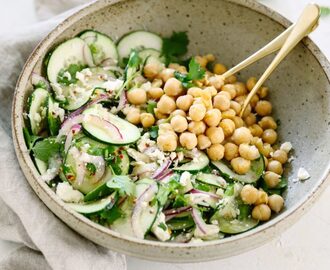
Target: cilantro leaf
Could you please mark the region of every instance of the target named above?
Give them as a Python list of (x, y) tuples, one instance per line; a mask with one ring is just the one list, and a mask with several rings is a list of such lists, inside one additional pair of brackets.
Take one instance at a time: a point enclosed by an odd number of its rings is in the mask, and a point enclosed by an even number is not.
[(147, 109), (146, 107), (147, 112), (153, 114), (154, 116), (154, 110), (157, 106), (157, 103), (154, 101), (150, 100), (149, 102), (148, 100)]
[(183, 74), (179, 72), (176, 71), (174, 74), (176, 79), (178, 79), (182, 84), (185, 88), (189, 88), (193, 86), (194, 86), (193, 81), (195, 80), (199, 80), (203, 78), (205, 74), (205, 69), (204, 69), (196, 62), (195, 58), (191, 58), (190, 62), (189, 63), (189, 70), (188, 74)]
[(100, 213), (101, 218), (105, 219), (109, 225), (113, 223), (116, 220), (120, 218), (125, 215), (124, 214), (123, 211), (116, 205), (109, 209), (105, 209)]
[(124, 175), (116, 175), (112, 177), (112, 179), (107, 182), (107, 186), (112, 189), (117, 190), (118, 190), (120, 196), (126, 196), (124, 195), (132, 196), (135, 192), (135, 185), (129, 177)]
[[(70, 64), (68, 68), (60, 70), (59, 74), (58, 75), (57, 81), (62, 84), (67, 85), (73, 84), (77, 82), (76, 73), (80, 71), (85, 68), (85, 66), (76, 64)], [(69, 76), (66, 75), (69, 74)]]
[(182, 56), (187, 53), (188, 49), (189, 40), (186, 32), (173, 32), (171, 37), (167, 38), (163, 38), (162, 55), (164, 55), (166, 60), (166, 65), (167, 65), (172, 62), (178, 62), (180, 56)]
[(134, 68), (138, 68), (139, 66), (142, 62), (142, 60), (137, 51), (138, 50), (132, 50), (130, 54), (129, 59), (127, 65), (129, 67)]
[(48, 138), (41, 141), (39, 141), (32, 147), (32, 151), (33, 151), (35, 157), (43, 161), (48, 163), (49, 158), (59, 153), (61, 144), (57, 142), (56, 141), (54, 138)]
[(322, 6), (320, 7), (321, 17), (325, 17), (330, 15), (330, 7), (324, 6)]
[(96, 171), (97, 170), (95, 165), (92, 163), (87, 163), (86, 165), (86, 169), (88, 170), (90, 175), (93, 176), (91, 175), (95, 175)]
[(149, 128), (149, 132), (151, 139), (156, 139), (158, 136), (159, 127), (157, 126), (152, 126)]
[(170, 191), (169, 189), (162, 185), (160, 185), (159, 188), (158, 192), (156, 197), (160, 204), (161, 205), (163, 206), (167, 202)]
[(32, 150), (31, 149), (38, 140), (42, 138), (39, 136), (31, 135), (27, 128), (23, 128), (23, 133), (26, 145), (27, 145), (28, 150)]

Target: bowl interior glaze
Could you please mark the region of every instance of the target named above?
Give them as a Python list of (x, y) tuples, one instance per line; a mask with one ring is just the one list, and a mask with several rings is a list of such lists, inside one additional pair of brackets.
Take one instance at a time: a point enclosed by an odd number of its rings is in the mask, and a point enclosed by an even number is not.
[[(38, 46), (29, 59), (24, 69), (17, 86), (13, 108), (13, 136), (19, 161), (23, 171), (32, 187), (48, 207), (61, 219), (80, 234), (99, 244), (117, 251), (147, 259), (176, 262), (201, 261), (230, 256), (258, 246), (293, 223), (325, 186), (324, 182), (329, 170), (330, 143), (328, 139), (330, 134), (330, 104), (329, 63), (315, 45), (307, 38), (303, 44), (299, 44), (271, 76), (267, 82), (270, 89), (270, 98), (273, 105), (276, 119), (280, 119), (279, 132), (280, 140), (293, 143), (295, 158), (287, 170), (290, 183), (286, 196), (286, 206), (283, 212), (270, 221), (249, 232), (222, 240), (187, 245), (139, 240), (120, 235), (92, 222), (67, 208), (41, 180), (26, 150), (22, 133), (23, 119), (23, 111), (27, 97), (32, 91), (29, 78), (32, 71), (42, 72), (42, 60), (48, 51), (56, 45), (86, 29), (95, 29), (105, 33), (115, 39), (132, 30), (145, 29), (168, 36), (174, 31), (187, 31), (190, 40), (189, 55), (214, 53), (218, 61), (230, 67), (239, 62), (271, 40), (288, 26), (289, 22), (279, 15), (258, 3), (248, 0), (227, 1), (223, 0), (168, 0), (164, 1), (152, 0), (132, 0), (128, 1), (99, 1), (85, 8), (62, 23)], [(268, 57), (239, 73), (239, 79), (244, 80), (251, 76), (260, 76), (270, 62), (272, 57)], [(311, 173), (311, 179), (304, 182), (292, 183), (299, 167), (304, 167)]]

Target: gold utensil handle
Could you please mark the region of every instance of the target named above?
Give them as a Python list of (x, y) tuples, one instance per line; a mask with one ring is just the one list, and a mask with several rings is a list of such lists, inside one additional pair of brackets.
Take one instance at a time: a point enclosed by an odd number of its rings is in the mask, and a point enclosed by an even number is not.
[(250, 102), (252, 97), (256, 94), (258, 90), (274, 70), (279, 64), (298, 43), (307, 35), (316, 28), (320, 14), (320, 10), (318, 5), (314, 4), (308, 4), (304, 9), (297, 21), (293, 26), (291, 32), (284, 43), (282, 47), (274, 59), (260, 78), (245, 100), (240, 115), (241, 116), (243, 115), (246, 108)]

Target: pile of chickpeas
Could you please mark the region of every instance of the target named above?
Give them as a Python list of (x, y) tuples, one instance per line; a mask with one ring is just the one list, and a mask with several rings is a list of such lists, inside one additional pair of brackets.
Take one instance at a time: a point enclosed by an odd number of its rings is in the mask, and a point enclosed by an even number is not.
[[(256, 77), (249, 78), (245, 83), (237, 81), (237, 78), (233, 75), (225, 79), (221, 76), (227, 69), (223, 64), (214, 63), (212, 72), (206, 68), (209, 62), (214, 62), (216, 58), (211, 54), (203, 56), (195, 56), (196, 61), (206, 70), (204, 78), (193, 83), (197, 86), (185, 89), (181, 82), (174, 77), (174, 72), (187, 73), (186, 67), (172, 62), (167, 68), (157, 63), (149, 63), (144, 68), (144, 77), (151, 82), (151, 87), (147, 89), (139, 88), (130, 89), (127, 93), (128, 102), (132, 105), (125, 111), (127, 121), (137, 125), (141, 124), (145, 129), (157, 124), (159, 128), (157, 144), (162, 151), (174, 151), (179, 145), (189, 150), (196, 148), (205, 151), (211, 160), (216, 161), (224, 159), (229, 161), (234, 171), (239, 174), (244, 174), (248, 172), (252, 161), (259, 158), (261, 153), (264, 157), (266, 168), (264, 179), (267, 186), (272, 189), (279, 184), (283, 169), (283, 165), (288, 159), (288, 153), (283, 150), (276, 148), (275, 144), (277, 140), (277, 124), (271, 115), (272, 111), (272, 105), (267, 99), (269, 89), (263, 85), (253, 98), (244, 113), (243, 117), (239, 116), (245, 99), (256, 83)], [(264, 191), (258, 190), (252, 186), (247, 185), (242, 189), (241, 196), (244, 202), (255, 205), (252, 213), (253, 217), (259, 220), (269, 220), (271, 211), (278, 212), (283, 208), (283, 200), (281, 196), (277, 195), (268, 196)], [(153, 114), (146, 112), (146, 105), (149, 100), (158, 102)]]

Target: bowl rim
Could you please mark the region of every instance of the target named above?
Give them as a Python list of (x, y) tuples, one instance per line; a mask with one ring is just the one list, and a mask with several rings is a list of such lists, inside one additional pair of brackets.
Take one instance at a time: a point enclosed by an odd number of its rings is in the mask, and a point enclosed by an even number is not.
[[(90, 14), (104, 8), (128, 0), (100, 0), (87, 5), (82, 8), (64, 20), (53, 29), (36, 47), (32, 52), (26, 62), (19, 77), (14, 94), (12, 106), (12, 133), (15, 150), (20, 166), (27, 180), (38, 196), (49, 209), (54, 212), (48, 204), (54, 203), (79, 223), (83, 223), (91, 229), (96, 230), (106, 237), (110, 236), (117, 239), (128, 241), (129, 243), (157, 247), (175, 248), (178, 247), (197, 248), (203, 246), (207, 247), (222, 244), (236, 242), (243, 238), (248, 238), (266, 232), (272, 227), (278, 226), (282, 232), (284, 226), (280, 226), (289, 216), (297, 218), (302, 215), (302, 211), (296, 210), (303, 210), (312, 204), (313, 200), (325, 189), (329, 181), (326, 181), (330, 171), (330, 163), (328, 163), (324, 172), (312, 190), (304, 196), (287, 210), (269, 221), (249, 231), (223, 239), (216, 240), (199, 243), (176, 243), (155, 241), (140, 239), (120, 234), (92, 221), (68, 207), (49, 187), (41, 178), (34, 165), (26, 147), (22, 131), (23, 123), (22, 109), (16, 105), (18, 101), (22, 97), (31, 73), (41, 56), (50, 44), (57, 39), (60, 34), (81, 19)], [(267, 17), (286, 28), (292, 23), (275, 11), (258, 2), (251, 0), (224, 0), (226, 1), (244, 7), (261, 14)], [(318, 47), (309, 37), (303, 39), (303, 44), (312, 54), (320, 65), (330, 84), (330, 63)], [(131, 255), (135, 255), (114, 246), (113, 249)], [(62, 221), (66, 222), (56, 214)], [(42, 192), (44, 196), (40, 196)], [(46, 195), (47, 199), (43, 198)]]

